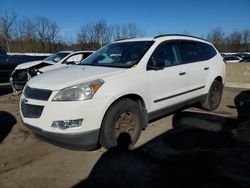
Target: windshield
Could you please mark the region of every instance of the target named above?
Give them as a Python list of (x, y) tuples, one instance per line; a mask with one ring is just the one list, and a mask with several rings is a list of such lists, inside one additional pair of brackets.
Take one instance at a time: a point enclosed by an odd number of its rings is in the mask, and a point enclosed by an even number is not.
[(108, 67), (129, 68), (138, 63), (153, 43), (153, 41), (140, 41), (136, 42), (123, 42), (115, 43), (108, 45), (105, 47), (99, 50), (98, 51), (87, 58), (80, 63), (82, 65), (103, 66)]
[(43, 60), (49, 61), (52, 61), (56, 63), (71, 53), (69, 52), (61, 52), (54, 54), (50, 56), (49, 56)]

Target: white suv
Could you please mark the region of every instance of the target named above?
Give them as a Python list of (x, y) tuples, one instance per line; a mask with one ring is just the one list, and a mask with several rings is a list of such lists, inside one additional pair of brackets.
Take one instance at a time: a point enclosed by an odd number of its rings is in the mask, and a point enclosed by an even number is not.
[(221, 56), (212, 44), (202, 39), (194, 37), (181, 35), (163, 35), (151, 38), (126, 39), (112, 43), (102, 48), (87, 58), (79, 65), (69, 66), (34, 77), (27, 84), (21, 97), (20, 105), (21, 117), (24, 124), (35, 132), (64, 145), (93, 149), (100, 144), (107, 149), (117, 145), (117, 139), (121, 133), (128, 133), (132, 141), (131, 145), (135, 144), (139, 137), (142, 129), (148, 125), (148, 121), (194, 103), (201, 102), (203, 107), (208, 110), (214, 110), (219, 106), (223, 89), (225, 73), (225, 64)]

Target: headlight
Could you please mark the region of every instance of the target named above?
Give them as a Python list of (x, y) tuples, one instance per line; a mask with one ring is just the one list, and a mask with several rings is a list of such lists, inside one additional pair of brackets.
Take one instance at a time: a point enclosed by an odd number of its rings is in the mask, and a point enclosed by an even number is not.
[(37, 75), (39, 75), (43, 73), (43, 72), (38, 69), (35, 69), (36, 76)]
[(53, 101), (77, 101), (91, 99), (104, 82), (102, 79), (100, 79), (93, 81), (89, 82), (79, 85), (66, 88), (59, 91), (53, 99)]

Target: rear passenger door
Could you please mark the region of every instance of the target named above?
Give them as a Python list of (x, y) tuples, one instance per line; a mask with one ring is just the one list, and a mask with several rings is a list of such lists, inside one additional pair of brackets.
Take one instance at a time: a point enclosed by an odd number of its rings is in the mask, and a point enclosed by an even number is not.
[(172, 41), (170, 42), (166, 42), (159, 45), (155, 50), (150, 58), (147, 66), (148, 88), (150, 99), (149, 97), (150, 106), (148, 109), (149, 112), (153, 112), (168, 107), (170, 107), (185, 100), (185, 93), (187, 90), (187, 80), (188, 80), (185, 68), (186, 65), (180, 64), (179, 54), (177, 47), (177, 41)]
[(203, 56), (202, 49), (198, 42), (194, 41), (187, 40), (183, 40), (178, 43), (178, 48), (180, 55), (181, 63), (185, 65), (185, 69), (187, 76), (187, 89), (188, 93), (187, 93), (186, 97), (190, 99), (200, 96), (204, 94), (206, 80), (208, 76), (210, 69), (210, 62), (205, 60)]

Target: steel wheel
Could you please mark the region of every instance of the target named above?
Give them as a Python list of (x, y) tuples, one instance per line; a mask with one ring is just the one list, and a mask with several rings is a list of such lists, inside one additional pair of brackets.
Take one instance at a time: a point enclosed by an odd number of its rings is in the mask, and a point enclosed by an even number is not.
[(125, 112), (121, 114), (117, 120), (115, 126), (115, 130), (116, 138), (118, 138), (121, 133), (127, 133), (133, 138), (135, 131), (135, 130), (138, 125), (138, 117), (136, 117), (136, 115), (131, 112)]
[(212, 83), (212, 84), (208, 94), (207, 95), (202, 105), (203, 107), (204, 108), (210, 111), (217, 109), (220, 103), (222, 95), (223, 90), (223, 86), (222, 83), (216, 80)]
[(136, 101), (129, 99), (121, 99), (112, 105), (107, 112), (104, 118), (101, 129), (100, 137), (100, 141), (101, 145), (107, 149), (117, 146), (118, 142), (117, 141), (122, 134), (125, 133), (129, 136), (128, 137), (129, 141), (126, 143), (130, 143), (128, 147), (130, 148), (135, 144), (139, 137), (141, 133), (142, 127), (145, 127), (146, 122), (147, 123), (145, 118), (139, 105)]

